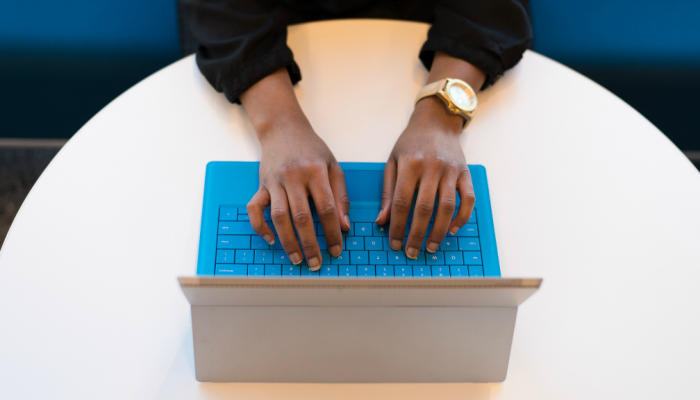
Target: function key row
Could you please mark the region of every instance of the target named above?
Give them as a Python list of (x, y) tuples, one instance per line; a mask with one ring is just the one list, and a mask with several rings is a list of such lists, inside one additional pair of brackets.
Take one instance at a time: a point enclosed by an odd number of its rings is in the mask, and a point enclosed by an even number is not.
[[(253, 249), (251, 250), (283, 249), (278, 237), (275, 237), (275, 243), (270, 245), (258, 235), (218, 235), (217, 249)], [(343, 247), (346, 250), (393, 250), (390, 246), (388, 237), (375, 237), (371, 236), (365, 237), (348, 236), (344, 238)], [(480, 245), (479, 238), (475, 237), (455, 237), (447, 236), (440, 245), (439, 250), (444, 251), (476, 251), (480, 250)], [(318, 235), (317, 240), (321, 250), (327, 250), (326, 238)], [(425, 246), (427, 239), (427, 235), (422, 245), (421, 250), (425, 250)], [(407, 238), (403, 238), (405, 243)]]
[(382, 265), (324, 265), (319, 271), (312, 271), (305, 265), (254, 264), (250, 265), (240, 264), (217, 264), (215, 275), (224, 276), (243, 276), (298, 277), (350, 278), (359, 277), (381, 277), (390, 278), (394, 277), (407, 278), (415, 277), (416, 278), (483, 277), (483, 268), (478, 265), (428, 266)]
[[(416, 259), (407, 258), (403, 251), (342, 251), (338, 257), (333, 257), (326, 251), (321, 251), (321, 257), (330, 265), (482, 265), (481, 253), (477, 251), (439, 251), (431, 253), (421, 251)], [(284, 250), (217, 250), (216, 264), (292, 264)]]

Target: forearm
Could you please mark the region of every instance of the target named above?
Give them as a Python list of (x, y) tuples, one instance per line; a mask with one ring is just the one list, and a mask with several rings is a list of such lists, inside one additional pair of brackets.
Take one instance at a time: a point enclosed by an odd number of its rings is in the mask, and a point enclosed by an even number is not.
[(299, 124), (310, 125), (298, 102), (288, 73), (285, 68), (281, 68), (272, 74), (262, 79), (245, 91), (240, 97), (242, 103), (261, 143), (268, 139), (276, 131), (281, 131), (277, 127), (289, 126), (291, 124), (299, 126)]

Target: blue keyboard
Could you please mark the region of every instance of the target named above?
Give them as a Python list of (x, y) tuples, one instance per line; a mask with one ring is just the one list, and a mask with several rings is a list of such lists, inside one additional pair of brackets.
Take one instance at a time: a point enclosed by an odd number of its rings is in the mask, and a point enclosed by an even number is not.
[[(416, 261), (407, 258), (403, 250), (395, 251), (389, 247), (388, 225), (380, 226), (373, 223), (380, 209), (364, 208), (350, 208), (351, 231), (343, 232), (343, 250), (339, 257), (332, 257), (327, 251), (325, 238), (318, 216), (312, 204), (312, 213), (315, 222), (317, 237), (322, 254), (323, 264), (320, 270), (311, 272), (304, 262), (299, 265), (293, 265), (280, 244), (279, 237), (275, 236), (275, 244), (270, 245), (252, 230), (245, 205), (222, 205), (219, 212), (215, 275), (223, 276), (330, 277), (340, 278), (357, 277), (484, 277), (475, 210), (468, 223), (453, 236), (448, 234), (436, 253), (425, 252), (425, 239)], [(265, 218), (274, 232), (268, 208), (265, 212)], [(410, 228), (410, 221), (406, 229), (407, 235)], [(433, 216), (428, 232), (432, 228)]]
[[(197, 273), (201, 275), (307, 278), (447, 278), (498, 277), (500, 273), (485, 170), (480, 166), (470, 166), (477, 202), (469, 221), (454, 236), (448, 234), (435, 254), (425, 251), (425, 242), (432, 227), (433, 217), (417, 260), (406, 258), (404, 250), (395, 251), (389, 246), (388, 227), (373, 224), (378, 214), (384, 163), (342, 163), (351, 204), (349, 216), (353, 229), (343, 233), (343, 251), (339, 257), (333, 257), (327, 252), (326, 241), (317, 213), (311, 204), (318, 242), (321, 249), (323, 262), (320, 270), (312, 272), (304, 262), (299, 265), (291, 264), (276, 235), (274, 244), (270, 245), (252, 230), (245, 205), (259, 187), (257, 162), (211, 162), (207, 167), (200, 245)], [(274, 231), (268, 207), (265, 213), (265, 219)], [(409, 233), (411, 216), (405, 233)]]

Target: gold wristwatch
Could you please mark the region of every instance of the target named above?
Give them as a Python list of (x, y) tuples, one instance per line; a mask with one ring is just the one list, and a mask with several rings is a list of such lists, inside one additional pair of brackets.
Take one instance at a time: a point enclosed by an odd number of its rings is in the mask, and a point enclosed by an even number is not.
[(460, 79), (447, 78), (429, 84), (423, 87), (416, 98), (415, 105), (422, 99), (434, 95), (441, 99), (451, 113), (462, 116), (465, 120), (463, 130), (468, 125), (477, 106), (477, 99), (476, 94), (470, 85)]

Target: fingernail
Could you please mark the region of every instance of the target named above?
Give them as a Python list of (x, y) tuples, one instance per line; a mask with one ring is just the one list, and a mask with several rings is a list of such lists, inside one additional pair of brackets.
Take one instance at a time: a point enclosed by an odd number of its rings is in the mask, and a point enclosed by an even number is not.
[(377, 222), (380, 218), (382, 214), (382, 212), (385, 210), (381, 209), (378, 214), (377, 218), (375, 219), (375, 223), (377, 223)]
[(395, 239), (391, 241), (391, 246), (393, 250), (397, 250), (397, 251), (401, 249), (402, 243), (400, 240), (397, 240)]
[(271, 245), (275, 243), (274, 237), (268, 234), (267, 234), (263, 236), (263, 239), (266, 240), (269, 245)]
[(417, 259), (417, 257), (419, 250), (416, 248), (412, 247), (408, 247), (406, 251), (406, 255), (411, 259)]
[(426, 248), (428, 252), (433, 253), (434, 253), (438, 250), (439, 244), (434, 242), (432, 242), (428, 244)]
[(308, 263), (309, 268), (311, 271), (315, 271), (319, 269), (320, 269), (320, 262), (318, 257), (314, 257), (310, 259), (309, 258)]
[(450, 231), (450, 234), (453, 235), (455, 235), (460, 228), (457, 226), (453, 227)]
[(300, 264), (302, 260), (302, 258), (298, 252), (292, 253), (289, 257), (293, 264), (296, 265)]
[(329, 249), (329, 253), (333, 256), (335, 257), (339, 256), (342, 250), (342, 249), (341, 245), (334, 245)]

